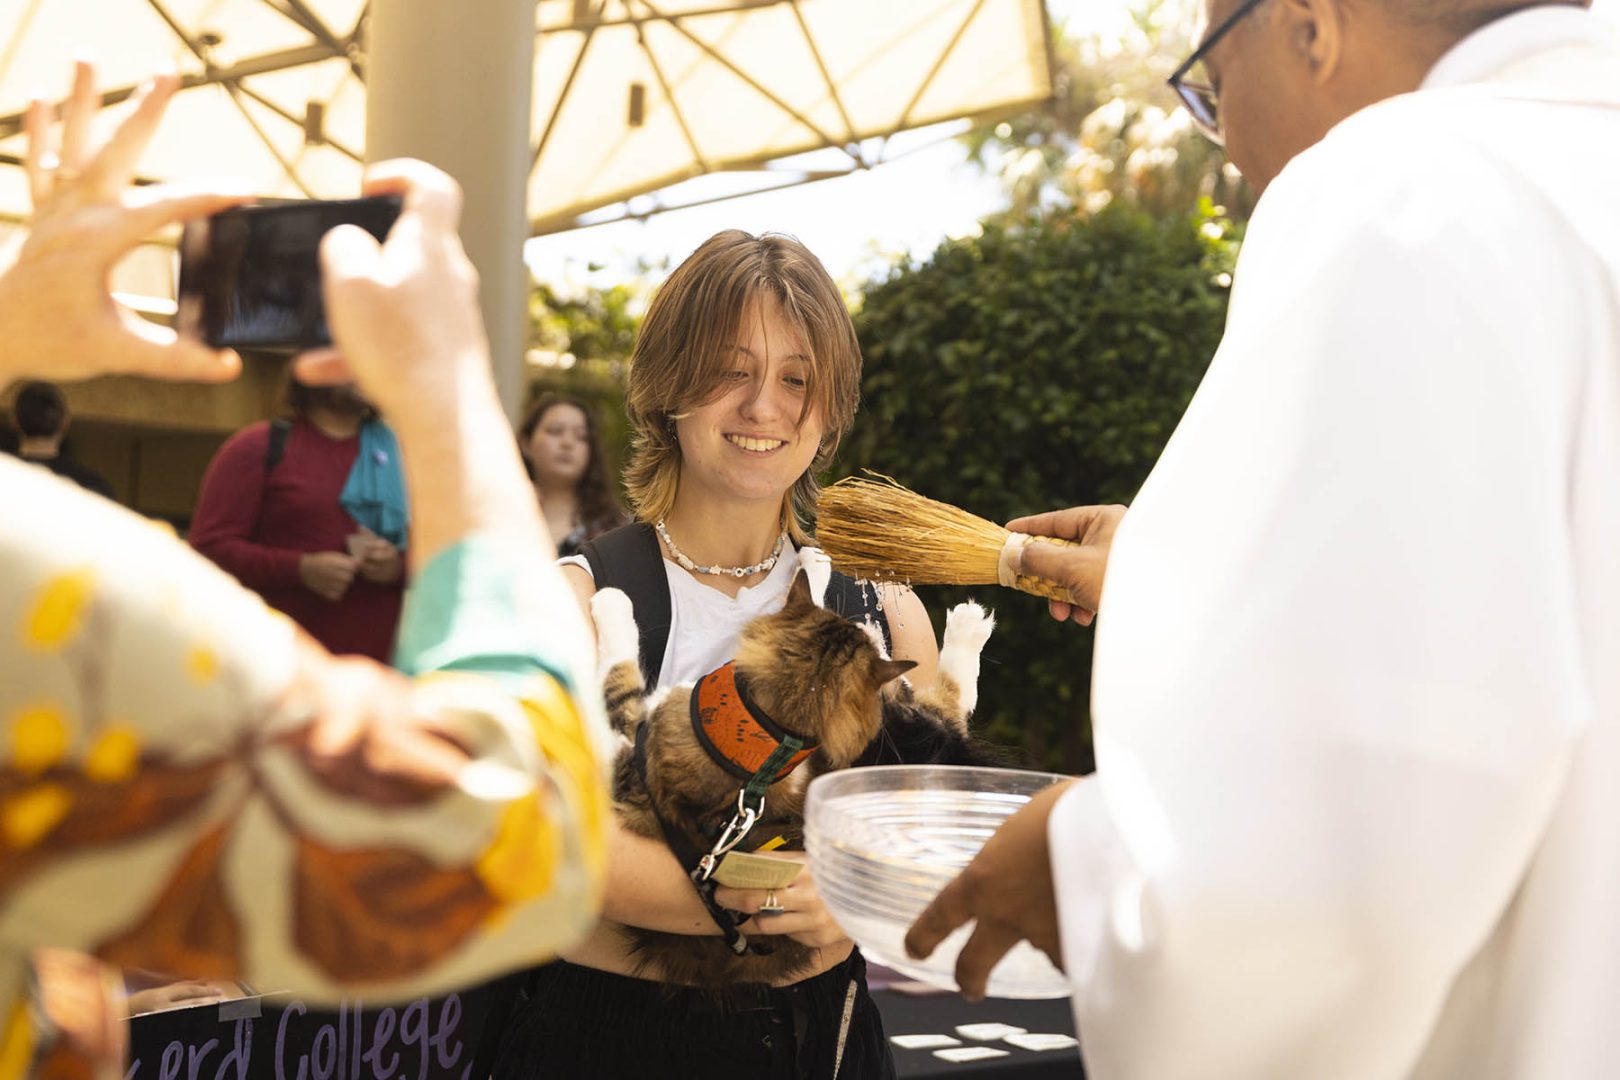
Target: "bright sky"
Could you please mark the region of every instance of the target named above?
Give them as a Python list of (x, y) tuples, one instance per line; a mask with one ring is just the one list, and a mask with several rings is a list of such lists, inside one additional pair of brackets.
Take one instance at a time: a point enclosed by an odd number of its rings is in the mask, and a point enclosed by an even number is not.
[[(967, 161), (962, 148), (945, 129), (900, 136), (889, 144), (888, 164), (853, 176), (656, 215), (648, 219), (580, 229), (531, 241), (525, 250), (528, 263), (540, 279), (564, 289), (571, 283), (609, 285), (634, 275), (638, 261), (678, 263), (711, 234), (725, 228), (789, 233), (799, 238), (821, 258), (835, 278), (848, 287), (860, 284), (889, 264), (897, 254), (927, 255), (945, 238), (973, 234), (980, 219), (1005, 205), (997, 182)], [(1074, 31), (1104, 28), (1123, 16), (1126, 0), (1048, 0), (1048, 9)], [(690, 182), (691, 198), (706, 198), (755, 186), (737, 177), (717, 176)], [(1620, 0), (1595, 0), (1594, 7), (1620, 23)], [(805, 165), (815, 167), (815, 155), (806, 155)]]

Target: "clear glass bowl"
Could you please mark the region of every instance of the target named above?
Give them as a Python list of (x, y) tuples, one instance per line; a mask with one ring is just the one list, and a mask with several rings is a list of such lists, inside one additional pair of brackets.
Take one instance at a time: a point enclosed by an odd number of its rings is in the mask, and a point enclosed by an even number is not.
[[(954, 972), (957, 956), (971, 931), (971, 922), (948, 937), (926, 961), (911, 960), (902, 944), (908, 929), (935, 896), (978, 852), (1000, 825), (1039, 791), (1068, 778), (1043, 772), (954, 766), (882, 766), (842, 770), (817, 777), (808, 789), (805, 813), (806, 848), (817, 889), (837, 922), (870, 959), (932, 985), (955, 989)], [(1067, 997), (1071, 985), (1041, 951), (1022, 941), (991, 972), (987, 993), (996, 997), (1029, 999)]]

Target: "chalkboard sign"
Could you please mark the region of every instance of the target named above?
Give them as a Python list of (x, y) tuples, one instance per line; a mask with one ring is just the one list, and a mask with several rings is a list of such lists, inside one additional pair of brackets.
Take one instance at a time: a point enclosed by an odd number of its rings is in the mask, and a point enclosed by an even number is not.
[(336, 1009), (314, 1009), (292, 995), (271, 995), (149, 1014), (131, 1020), (131, 1054), (124, 1080), (481, 1080), (489, 1074), (500, 1022), (509, 1014), (520, 976), (513, 976), (455, 994), (382, 1005), (360, 999), (346, 1000)]

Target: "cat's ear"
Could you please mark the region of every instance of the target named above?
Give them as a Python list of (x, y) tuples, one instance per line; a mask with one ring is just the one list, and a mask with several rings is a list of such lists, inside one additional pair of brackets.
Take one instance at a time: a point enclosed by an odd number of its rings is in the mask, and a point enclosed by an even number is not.
[(875, 681), (879, 687), (903, 675), (917, 666), (915, 661), (885, 659), (878, 662), (874, 667)]
[(784, 606), (784, 611), (793, 614), (803, 614), (817, 607), (812, 592), (812, 586), (806, 573), (802, 568), (795, 575)]

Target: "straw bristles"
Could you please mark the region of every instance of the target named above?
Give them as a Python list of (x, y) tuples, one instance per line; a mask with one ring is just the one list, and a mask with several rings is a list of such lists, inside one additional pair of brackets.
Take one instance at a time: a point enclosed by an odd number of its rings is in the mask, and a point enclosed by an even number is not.
[[(953, 506), (916, 494), (890, 478), (870, 473), (873, 479), (849, 477), (823, 490), (818, 501), (817, 542), (839, 570), (855, 578), (913, 584), (958, 585), (1000, 585), (999, 569), (1002, 551), (1011, 533), (1001, 526)], [(1067, 590), (1044, 580), (1020, 574), (1013, 587), (1052, 599), (1068, 600)]]

